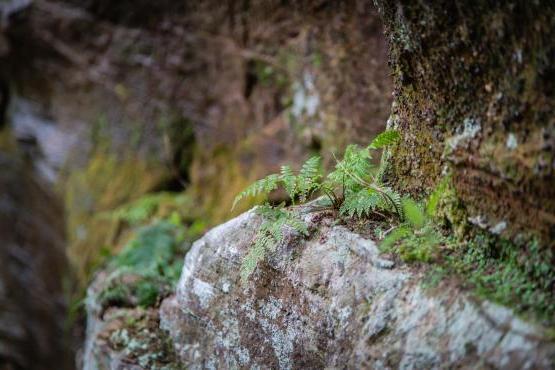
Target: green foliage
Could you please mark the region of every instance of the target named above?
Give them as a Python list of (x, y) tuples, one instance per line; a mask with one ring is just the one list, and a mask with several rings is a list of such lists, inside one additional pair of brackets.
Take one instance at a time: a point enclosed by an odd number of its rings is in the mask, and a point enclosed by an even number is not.
[[(400, 195), (392, 189), (382, 184), (376, 175), (376, 167), (371, 163), (373, 146), (371, 145), (366, 148), (362, 148), (356, 145), (349, 145), (346, 149), (343, 158), (337, 161), (335, 168), (327, 177), (323, 187), (334, 190), (340, 188), (343, 194), (343, 200), (339, 209), (342, 214), (350, 216), (357, 215), (359, 216), (364, 215), (369, 216), (372, 212), (381, 210), (394, 212), (403, 218)], [(383, 139), (375, 145), (385, 145)]]
[(542, 319), (549, 325), (555, 325), (555, 296), (553, 292), (553, 285), (555, 281), (555, 252), (548, 248), (541, 248), (536, 239), (524, 245), (517, 246), (507, 240), (501, 239), (485, 233), (479, 233), (471, 242), (460, 244), (456, 252), (446, 258), (446, 266), (453, 272), (463, 276), (467, 285), (475, 290), (479, 294), (498, 303), (514, 307), (519, 313), (534, 314), (537, 318)]
[(106, 288), (99, 293), (99, 300), (103, 307), (118, 306), (133, 307), (137, 305), (147, 307), (156, 304), (161, 298), (170, 293), (179, 278), (183, 263), (183, 256), (188, 245), (183, 243), (181, 230), (184, 226), (165, 221), (160, 221), (148, 226), (139, 228), (136, 235), (123, 249), (120, 253), (112, 258), (109, 264), (109, 269), (113, 271), (108, 280)]
[[(375, 176), (376, 169), (372, 162), (372, 152), (392, 144), (400, 137), (396, 131), (386, 131), (376, 137), (368, 147), (362, 148), (356, 145), (348, 145), (341, 160), (336, 160), (335, 168), (327, 176), (323, 174), (320, 157), (314, 156), (304, 163), (297, 174), (289, 165), (282, 166), (279, 174), (272, 174), (263, 179), (257, 181), (236, 196), (233, 207), (245, 197), (267, 196), (272, 192), (280, 187), (284, 189), (293, 205), (306, 202), (316, 193), (324, 194), (328, 199), (331, 206), (337, 210), (341, 215), (349, 217), (360, 217), (369, 216), (373, 213), (383, 211), (393, 213), (403, 217), (403, 211), (401, 197), (397, 192), (381, 183)], [(258, 262), (264, 258), (268, 251), (283, 239), (282, 231), (285, 226), (291, 227), (303, 235), (307, 235), (306, 226), (293, 212), (285, 209), (283, 205), (276, 207), (266, 205), (259, 208), (259, 212), (267, 219), (261, 226), (253, 246), (247, 255), (241, 267), (241, 277), (244, 282), (254, 270)]]
[(445, 196), (449, 190), (450, 177), (447, 176), (442, 179), (429, 197), (426, 207), (427, 216), (432, 217), (436, 216), (440, 200), (445, 197)]
[(264, 221), (260, 227), (253, 245), (244, 259), (242, 263), (240, 273), (241, 279), (244, 283), (256, 268), (258, 262), (264, 259), (268, 252), (273, 251), (278, 244), (284, 240), (284, 229), (288, 227), (300, 234), (304, 236), (308, 236), (308, 230), (305, 224), (294, 211), (284, 208), (283, 204), (277, 207), (273, 207), (267, 204), (257, 208), (257, 213), (264, 217)]
[(180, 269), (182, 262), (180, 257), (176, 259), (176, 255), (185, 255), (180, 242), (179, 226), (163, 221), (139, 229), (135, 238), (130, 241), (118, 255), (113, 258), (110, 264), (116, 268), (127, 268), (139, 272), (142, 276), (150, 275), (163, 277), (170, 281), (176, 281), (176, 276), (175, 271)]
[(409, 198), (403, 199), (403, 208), (406, 221), (415, 229), (420, 229), (424, 226), (426, 219), (425, 215), (421, 208), (416, 202)]
[(304, 202), (311, 196), (313, 192), (319, 189), (322, 174), (320, 157), (314, 156), (304, 163), (298, 174), (295, 174), (291, 167), (286, 165), (281, 167), (280, 174), (272, 174), (262, 179), (257, 181), (248, 187), (236, 197), (233, 204), (233, 209), (244, 197), (256, 197), (260, 195), (266, 196), (276, 189), (280, 186), (284, 188), (293, 203), (297, 200)]
[(382, 199), (377, 192), (371, 189), (364, 188), (354, 192), (348, 192), (340, 208), (340, 213), (349, 217), (359, 216), (360, 217), (369, 215), (371, 211), (376, 209)]
[(370, 149), (380, 149), (391, 145), (395, 143), (400, 137), (398, 131), (392, 130), (388, 130), (381, 133), (377, 136), (376, 137), (369, 146)]
[(437, 231), (433, 222), (424, 212), (421, 206), (410, 198), (406, 198), (402, 200), (402, 205), (404, 217), (404, 222), (389, 233), (383, 240), (380, 245), (382, 251), (395, 252), (399, 254), (402, 259), (408, 262), (413, 261), (428, 262), (432, 261), (438, 252), (438, 248), (444, 241), (443, 236)]

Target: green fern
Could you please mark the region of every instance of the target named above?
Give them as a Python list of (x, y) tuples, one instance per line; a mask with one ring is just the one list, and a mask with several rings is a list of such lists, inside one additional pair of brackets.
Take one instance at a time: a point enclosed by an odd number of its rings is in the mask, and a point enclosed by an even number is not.
[(424, 211), (422, 206), (409, 198), (402, 199), (402, 208), (404, 212), (404, 222), (389, 233), (380, 244), (381, 251), (394, 252), (399, 254), (404, 261), (415, 261), (428, 262), (433, 260), (438, 248), (444, 241), (444, 237), (435, 229), (432, 221)]
[(265, 258), (268, 253), (274, 251), (276, 246), (284, 240), (285, 232), (286, 228), (290, 228), (299, 234), (304, 236), (308, 236), (308, 229), (306, 225), (298, 216), (295, 212), (285, 208), (283, 204), (276, 207), (266, 204), (257, 208), (256, 212), (264, 218), (264, 221), (259, 228), (253, 245), (245, 257), (241, 265), (240, 272), (241, 280), (244, 284), (256, 268), (259, 262)]
[(361, 148), (357, 145), (349, 145), (346, 149), (343, 158), (340, 160), (336, 160), (335, 170), (330, 173), (327, 177), (328, 182), (336, 186), (342, 186), (343, 188), (355, 191), (363, 187), (366, 182), (370, 180), (371, 172), (373, 171), (374, 167), (370, 161), (372, 157), (369, 150), (366, 148)]
[(376, 136), (369, 146), (368, 148), (371, 149), (380, 149), (393, 144), (400, 138), (398, 131), (392, 130), (388, 130), (383, 132)]
[(256, 181), (235, 197), (233, 204), (232, 209), (243, 199), (247, 197), (255, 197), (261, 195), (267, 196), (268, 194), (277, 189), (280, 181), (280, 176), (276, 174), (272, 174), (264, 178)]
[[(371, 145), (366, 148), (361, 148), (356, 145), (349, 145), (346, 149), (344, 156), (342, 160), (338, 160), (334, 171), (329, 174), (325, 184), (330, 187), (337, 186), (341, 186), (344, 197), (343, 203), (340, 209), (341, 212), (350, 216), (356, 215), (360, 217), (362, 215), (368, 215), (374, 211), (381, 210), (391, 211), (403, 219), (403, 210), (401, 204), (401, 196), (392, 189), (384, 185), (375, 174), (376, 168), (370, 161), (372, 157), (371, 152)], [(381, 139), (378, 145), (385, 145), (385, 139)]]
[[(293, 205), (298, 201), (305, 203), (316, 193), (324, 194), (329, 200), (332, 207), (339, 211), (341, 215), (349, 217), (365, 217), (382, 210), (395, 214), (404, 219), (403, 205), (399, 194), (381, 182), (376, 175), (376, 169), (372, 161), (372, 152), (392, 144), (400, 137), (396, 131), (386, 131), (375, 138), (366, 149), (356, 145), (348, 145), (341, 160), (336, 160), (335, 169), (324, 178), (322, 171), (320, 157), (315, 156), (306, 161), (297, 173), (288, 165), (282, 166), (279, 173), (270, 175), (248, 187), (236, 197), (233, 206), (246, 197), (266, 196), (280, 187), (284, 189)], [(252, 247), (247, 254), (241, 266), (241, 279), (244, 283), (255, 269), (259, 262), (283, 240), (285, 227), (290, 227), (306, 237), (308, 233), (306, 225), (292, 210), (288, 210), (282, 205), (274, 207), (267, 204), (258, 208), (257, 212), (266, 220), (261, 224)]]
[(297, 179), (298, 183), (299, 195), (301, 202), (304, 202), (308, 200), (312, 194), (314, 192), (320, 189), (322, 176), (321, 159), (319, 156), (313, 156), (303, 164), (299, 172)]
[(272, 174), (263, 179), (257, 181), (236, 196), (233, 204), (232, 209), (243, 199), (247, 197), (255, 197), (261, 195), (267, 196), (273, 191), (277, 189), (281, 186), (286, 192), (292, 203), (295, 204), (297, 200), (304, 202), (308, 200), (312, 194), (320, 188), (322, 176), (321, 165), (321, 160), (319, 156), (314, 156), (305, 162), (297, 175), (290, 166), (286, 165), (282, 166), (279, 174)]
[(340, 208), (340, 213), (349, 217), (358, 216), (358, 217), (369, 216), (378, 206), (381, 200), (380, 194), (371, 189), (364, 188), (356, 192), (348, 192)]

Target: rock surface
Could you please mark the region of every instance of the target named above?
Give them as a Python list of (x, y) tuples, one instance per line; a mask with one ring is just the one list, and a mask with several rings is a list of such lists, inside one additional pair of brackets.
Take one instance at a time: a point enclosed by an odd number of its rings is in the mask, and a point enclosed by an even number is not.
[(155, 307), (107, 307), (100, 298), (103, 291), (108, 288), (111, 275), (104, 271), (98, 274), (94, 282), (88, 289), (86, 302), (87, 314), (87, 325), (86, 342), (82, 354), (78, 358), (78, 366), (84, 370), (101, 370), (105, 369), (132, 370), (144, 369), (169, 370), (174, 370), (183, 368), (177, 361), (171, 340), (167, 333), (160, 329), (159, 320), (159, 310)]
[(62, 276), (68, 264), (64, 254), (63, 214), (59, 201), (37, 177), (33, 175), (31, 168), (15, 154), (6, 152), (0, 143), (0, 259), (1, 263), (0, 272), (0, 369), (27, 369), (31, 370), (58, 369), (62, 370), (71, 368), (72, 356), (64, 330), (66, 306), (62, 283)]
[(543, 329), (521, 320), (508, 309), (486, 301), (479, 301), (455, 288), (443, 285), (433, 290), (422, 288), (422, 274), (382, 258), (374, 242), (337, 225), (324, 215), (313, 214), (306, 217), (313, 234), (305, 240), (290, 232), (268, 260), (260, 265), (245, 285), (240, 282), (239, 267), (252, 242), (261, 219), (255, 212), (250, 211), (214, 229), (197, 241), (186, 257), (183, 271), (175, 296), (165, 300), (160, 308), (161, 327), (169, 331), (182, 364), (188, 368), (370, 368), (374, 369), (389, 368), (418, 369), (455, 368), (551, 369), (555, 364), (555, 344), (547, 338)]

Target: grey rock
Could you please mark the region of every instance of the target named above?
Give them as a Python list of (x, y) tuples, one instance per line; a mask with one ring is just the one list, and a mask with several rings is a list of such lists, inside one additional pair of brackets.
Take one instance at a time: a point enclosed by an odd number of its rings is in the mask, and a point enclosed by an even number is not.
[(421, 288), (421, 274), (382, 258), (375, 243), (342, 227), (322, 220), (319, 225), (310, 225), (318, 232), (305, 239), (293, 234), (287, 236), (266, 261), (261, 263), (246, 285), (240, 282), (239, 267), (252, 242), (261, 219), (255, 212), (250, 211), (212, 230), (196, 243), (187, 256), (175, 297), (166, 300), (160, 309), (161, 327), (170, 333), (178, 356), (184, 365), (192, 369), (209, 368), (319, 368), (428, 369), (457, 368), (550, 369), (554, 367), (555, 344), (547, 339), (543, 329), (518, 319), (509, 309), (487, 302), (480, 302), (456, 288), (432, 292)]

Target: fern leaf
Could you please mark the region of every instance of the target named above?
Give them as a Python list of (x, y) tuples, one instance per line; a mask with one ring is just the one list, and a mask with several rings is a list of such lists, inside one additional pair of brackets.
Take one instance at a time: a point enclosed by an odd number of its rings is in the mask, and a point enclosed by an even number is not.
[(308, 236), (309, 234), (307, 226), (304, 221), (300, 219), (297, 215), (289, 215), (285, 222), (285, 224), (300, 234), (304, 236)]
[(336, 162), (335, 170), (330, 173), (327, 178), (328, 182), (340, 185), (347, 189), (356, 190), (360, 189), (368, 180), (373, 169), (373, 165), (370, 161), (371, 157), (368, 149), (360, 147), (356, 145), (349, 145), (346, 149), (342, 160)]
[(318, 190), (321, 186), (320, 181), (322, 177), (321, 168), (321, 158), (318, 156), (313, 156), (303, 164), (299, 173), (298, 179), (298, 185), (299, 193), (302, 202), (306, 201), (314, 191)]
[(400, 219), (404, 219), (404, 215), (402, 203), (402, 199), (399, 193), (392, 189), (388, 187), (382, 187), (381, 189), (383, 193), (382, 197), (381, 208), (388, 210), (392, 210), (399, 215)]
[(393, 144), (400, 138), (398, 131), (394, 130), (387, 130), (377, 135), (371, 143), (368, 148), (371, 149), (380, 149)]
[(321, 169), (321, 158), (318, 156), (314, 156), (309, 159), (303, 164), (299, 173), (299, 177), (303, 179), (312, 180), (319, 178), (321, 175), (320, 171)]
[(243, 260), (240, 269), (240, 276), (242, 283), (246, 283), (251, 274), (253, 273), (257, 266), (259, 262), (264, 259), (266, 253), (267, 247), (271, 242), (271, 239), (266, 235), (258, 235), (254, 245), (252, 246), (247, 254)]
[(280, 175), (280, 179), (289, 197), (294, 200), (297, 194), (297, 178), (294, 173), (290, 166), (285, 165), (281, 167)]
[(232, 211), (238, 203), (243, 199), (247, 197), (255, 197), (259, 195), (267, 195), (274, 190), (277, 189), (280, 178), (278, 175), (273, 174), (266, 177), (255, 182), (249, 186), (243, 191), (236, 196), (233, 203)]
[(259, 261), (263, 260), (269, 251), (273, 251), (279, 243), (284, 240), (284, 227), (288, 226), (304, 236), (308, 236), (308, 229), (306, 225), (296, 214), (285, 209), (283, 204), (274, 208), (268, 204), (257, 207), (256, 212), (264, 217), (265, 221), (259, 227), (255, 241), (253, 245), (243, 260), (240, 270), (241, 281), (245, 283), (250, 275), (254, 272)]
[(364, 215), (370, 215), (371, 212), (375, 210), (378, 205), (380, 201), (380, 196), (375, 192), (370, 189), (362, 189), (357, 192), (350, 192), (346, 194), (345, 199), (340, 209), (340, 213), (347, 216), (352, 217), (355, 215), (361, 217)]

